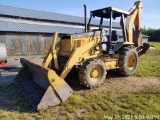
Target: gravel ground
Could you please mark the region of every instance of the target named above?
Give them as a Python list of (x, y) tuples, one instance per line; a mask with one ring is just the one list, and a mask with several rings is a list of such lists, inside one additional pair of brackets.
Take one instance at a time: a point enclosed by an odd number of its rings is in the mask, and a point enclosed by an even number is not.
[(29, 60), (32, 59), (36, 58), (42, 60), (42, 58), (45, 56), (41, 55), (31, 55), (29, 56), (9, 56), (7, 59), (7, 65), (5, 67), (1, 68), (0, 69), (0, 85), (8, 85), (13, 82), (14, 79), (16, 75), (17, 75), (21, 68), (22, 67), (20, 62), (20, 58), (24, 58)]

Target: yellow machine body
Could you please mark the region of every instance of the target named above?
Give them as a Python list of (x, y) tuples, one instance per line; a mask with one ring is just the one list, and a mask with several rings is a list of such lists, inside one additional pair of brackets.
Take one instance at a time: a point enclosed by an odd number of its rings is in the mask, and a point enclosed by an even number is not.
[[(29, 93), (31, 93), (29, 97), (31, 99), (34, 97), (38, 99), (30, 100), (34, 108), (38, 110), (46, 109), (50, 106), (56, 105), (68, 99), (68, 97), (72, 94), (73, 90), (65, 81), (65, 79), (68, 74), (74, 67), (80, 69), (79, 76), (82, 82), (85, 86), (90, 88), (94, 87), (98, 87), (104, 80), (106, 75), (106, 71), (114, 69), (117, 69), (123, 73), (126, 72), (126, 68), (132, 72), (127, 75), (132, 74), (136, 70), (132, 68), (137, 65), (138, 58), (137, 57), (136, 51), (133, 46), (139, 47), (141, 42), (142, 42), (141, 35), (139, 31), (141, 7), (142, 5), (140, 1), (139, 4), (134, 7), (129, 12), (130, 16), (125, 18), (126, 31), (127, 35), (128, 41), (118, 42), (116, 44), (116, 49), (115, 53), (109, 54), (104, 53), (103, 44), (104, 44), (102, 40), (103, 36), (103, 30), (99, 29), (91, 31), (85, 33), (81, 33), (70, 35), (66, 35), (60, 36), (60, 42), (58, 39), (58, 34), (59, 33), (55, 32), (53, 38), (53, 43), (42, 63), (38, 64), (38, 60), (36, 61), (29, 61), (25, 59), (21, 58), (21, 63), (23, 67), (15, 79), (15, 83), (21, 88), (24, 88), (21, 86), (26, 86), (26, 89), (21, 91), (24, 91), (27, 98)], [(32, 91), (31, 90), (32, 83), (29, 84), (27, 83), (33, 81), (37, 85), (45, 91), (40, 92), (42, 94), (38, 93), (37, 94), (39, 88), (37, 88)], [(134, 23), (137, 28), (135, 32), (137, 37), (133, 36), (131, 28)], [(127, 63), (125, 63), (125, 59), (127, 59)], [(100, 82), (98, 81), (100, 78)]]
[[(74, 66), (80, 66), (87, 60), (91, 58), (98, 58), (102, 60), (106, 64), (107, 70), (118, 68), (118, 55), (112, 55), (115, 56), (115, 59), (105, 59), (103, 56), (102, 44), (101, 43), (100, 31), (94, 31), (96, 32), (87, 33), (83, 33), (67, 36), (70, 38), (66, 39), (61, 39), (60, 43), (60, 47), (59, 51), (56, 51), (54, 47), (48, 54), (55, 53), (54, 55), (47, 55), (47, 56), (43, 63), (45, 67), (49, 67), (48, 66), (51, 60), (53, 59), (55, 60), (54, 65), (54, 66), (58, 66), (58, 67), (54, 67), (55, 71), (59, 69), (58, 62), (59, 61), (54, 59), (57, 59), (58, 57), (59, 56), (64, 57), (68, 60), (63, 68), (61, 68), (62, 73), (60, 75), (61, 78), (65, 79), (65, 78), (70, 71), (71, 71)], [(55, 36), (56, 36), (56, 38), (58, 33), (54, 33), (54, 37), (53, 44), (57, 43)], [(122, 45), (128, 44), (128, 42), (127, 42)], [(47, 62), (48, 64), (46, 64)], [(83, 36), (85, 37), (82, 37)]]

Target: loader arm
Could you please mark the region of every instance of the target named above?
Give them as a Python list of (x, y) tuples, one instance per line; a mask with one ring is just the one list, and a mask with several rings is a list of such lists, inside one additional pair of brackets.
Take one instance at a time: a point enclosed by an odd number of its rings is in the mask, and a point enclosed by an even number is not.
[(100, 42), (100, 36), (96, 36), (98, 37), (94, 37), (92, 38), (93, 40), (86, 44), (79, 47), (74, 50), (66, 64), (63, 71), (62, 72), (60, 76), (60, 77), (64, 79), (74, 66), (75, 65), (77, 64), (75, 63), (82, 62), (83, 58), (83, 54), (90, 49), (96, 45)]
[(53, 43), (49, 51), (44, 60), (42, 64), (44, 67), (48, 68), (49, 65), (52, 59), (53, 59), (54, 65), (54, 67), (57, 71), (59, 69), (57, 55), (56, 45), (57, 41), (58, 34), (59, 33), (55, 32), (53, 38)]

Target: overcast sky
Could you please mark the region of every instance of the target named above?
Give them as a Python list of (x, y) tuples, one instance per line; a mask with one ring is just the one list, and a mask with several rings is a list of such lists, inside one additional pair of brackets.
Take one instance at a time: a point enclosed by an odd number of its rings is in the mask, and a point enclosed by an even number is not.
[[(14, 6), (15, 7), (25, 8), (37, 10), (52, 12), (61, 13), (66, 14), (79, 16), (83, 17), (84, 12), (83, 11), (83, 5), (85, 4), (87, 5), (88, 15), (89, 18), (89, 11), (102, 8), (111, 6), (114, 7), (124, 10), (128, 11), (133, 5), (136, 0), (0, 0), (0, 5)], [(142, 27), (144, 27), (144, 25), (147, 29), (148, 27), (157, 29), (160, 28), (160, 0), (143, 0), (142, 22)]]

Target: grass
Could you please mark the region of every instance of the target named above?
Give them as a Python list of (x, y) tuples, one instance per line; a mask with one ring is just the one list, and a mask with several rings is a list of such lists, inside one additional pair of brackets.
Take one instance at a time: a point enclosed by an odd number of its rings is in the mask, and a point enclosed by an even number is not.
[(136, 71), (134, 75), (136, 76), (143, 77), (147, 77), (154, 76), (159, 77), (160, 75), (160, 51), (154, 50), (148, 50), (146, 54), (142, 55), (139, 59), (138, 69)]
[(160, 50), (160, 42), (148, 42), (156, 48), (156, 50)]
[[(110, 91), (105, 90), (99, 91), (97, 92), (93, 90), (89, 92), (83, 92), (83, 94), (79, 94), (79, 91), (74, 92), (74, 94), (65, 102), (53, 108), (44, 111), (40, 111), (36, 113), (30, 113), (28, 112), (30, 108), (31, 108), (27, 102), (24, 102), (25, 99), (20, 95), (16, 89), (10, 86), (3, 86), (5, 87), (0, 87), (1, 100), (0, 107), (0, 119), (10, 120), (11, 119), (26, 119), (30, 120), (39, 119), (73, 119), (83, 119), (85, 120), (96, 119), (94, 120), (107, 118), (108, 116), (121, 117), (127, 117), (123, 115), (128, 115), (134, 117), (137, 115), (156, 115), (153, 117), (157, 118), (156, 117), (160, 119), (160, 116), (158, 116), (160, 112), (160, 89), (149, 89), (131, 93), (116, 93), (115, 94), (114, 89)], [(5, 93), (3, 92), (6, 91)]]
[(139, 59), (138, 69), (136, 71), (134, 75), (136, 76), (143, 77), (152, 77), (150, 76), (160, 77), (160, 43), (158, 42), (151, 42), (150, 44), (155, 46), (156, 50), (148, 50), (146, 54), (142, 55)]

